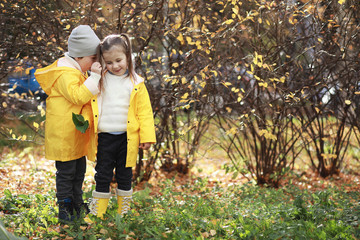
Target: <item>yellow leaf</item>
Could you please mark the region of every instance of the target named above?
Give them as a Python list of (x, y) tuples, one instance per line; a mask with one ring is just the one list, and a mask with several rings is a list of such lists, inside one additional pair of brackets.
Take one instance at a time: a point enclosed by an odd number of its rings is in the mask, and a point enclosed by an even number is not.
[(236, 8), (232, 8), (232, 11), (236, 14), (238, 14), (239, 10), (238, 7), (234, 7)]
[(234, 20), (232, 19), (230, 19), (224, 22), (227, 26), (228, 25), (234, 22)]
[(175, 68), (177, 68), (179, 65), (179, 63), (174, 63), (171, 65)]
[(7, 103), (5, 102), (3, 102), (2, 105), (4, 108), (7, 108)]
[(347, 105), (351, 105), (351, 101), (349, 100), (345, 100), (345, 104)]
[(257, 57), (254, 57), (253, 62), (256, 66), (258, 62), (258, 61)]
[(186, 39), (186, 41), (189, 43), (187, 44), (193, 45), (194, 44), (191, 37), (187, 36)]
[(69, 29), (70, 29), (71, 26), (69, 24), (67, 25), (66, 26), (67, 31)]
[(226, 86), (226, 87), (232, 85), (230, 82), (223, 82), (222, 84)]
[(33, 125), (37, 130), (39, 128), (39, 124), (36, 122), (34, 122)]
[(343, 4), (347, 1), (345, 0), (339, 0), (338, 2), (339, 4)]
[(182, 44), (184, 44), (184, 39), (182, 34), (180, 32), (179, 35), (177, 38), (181, 43)]
[(187, 99), (189, 94), (187, 93), (186, 93), (180, 98), (185, 99)]
[(266, 87), (264, 88), (268, 87), (268, 84), (265, 82), (259, 82), (258, 85), (261, 86)]
[(27, 138), (26, 134), (25, 136), (24, 134), (21, 138), (22, 141), (25, 141)]
[(197, 40), (196, 43), (195, 43), (198, 49), (202, 49), (201, 42), (202, 41)]
[(226, 132), (227, 135), (232, 134), (236, 134), (237, 130), (238, 129), (234, 127), (232, 128)]

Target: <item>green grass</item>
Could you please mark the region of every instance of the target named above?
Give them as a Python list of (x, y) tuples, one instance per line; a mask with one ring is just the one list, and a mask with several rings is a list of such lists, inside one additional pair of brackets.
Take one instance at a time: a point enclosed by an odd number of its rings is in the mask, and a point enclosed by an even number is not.
[[(56, 216), (55, 191), (44, 195), (29, 196), (25, 195), (13, 196), (8, 190), (0, 201), (0, 210), (6, 214), (1, 219), (7, 228), (11, 228), (18, 236), (35, 237), (42, 239), (61, 239), (64, 235), (78, 239), (202, 239), (206, 238), (215, 239), (359, 239), (360, 235), (359, 216), (360, 218), (359, 192), (345, 192), (341, 189), (329, 188), (322, 191), (311, 192), (290, 186), (281, 189), (261, 188), (250, 183), (240, 186), (232, 186), (226, 189), (216, 185), (212, 186), (208, 185), (206, 179), (194, 179), (191, 185), (175, 186), (173, 180), (166, 180), (161, 187), (161, 191), (156, 194), (151, 194), (151, 187), (144, 190), (135, 192), (131, 212), (123, 218), (116, 214), (116, 205), (115, 198), (111, 199), (105, 220), (100, 220), (95, 224), (88, 226), (77, 223), (67, 226), (58, 228)], [(87, 192), (85, 197), (89, 197), (91, 193)]]

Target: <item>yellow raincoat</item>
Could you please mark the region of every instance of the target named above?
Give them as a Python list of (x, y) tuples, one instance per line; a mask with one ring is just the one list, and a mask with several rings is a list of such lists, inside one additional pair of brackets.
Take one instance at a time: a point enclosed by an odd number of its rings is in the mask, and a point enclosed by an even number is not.
[[(149, 96), (145, 85), (143, 81), (142, 81), (136, 85), (135, 85), (131, 93), (130, 100), (129, 111), (128, 109), (127, 136), (128, 140), (127, 151), (126, 167), (132, 167), (136, 166), (137, 157), (140, 143), (155, 143), (156, 141), (155, 129), (153, 113)], [(97, 133), (98, 118), (99, 114), (97, 98), (93, 98), (91, 101), (94, 123), (94, 129)], [(97, 141), (94, 142), (97, 144)]]
[[(83, 84), (87, 77), (80, 71), (74, 68), (64, 66), (60, 67), (57, 66), (58, 60), (45, 68), (38, 69), (34, 75), (42, 88), (48, 96), (46, 103), (45, 143), (45, 157), (50, 160), (65, 161), (74, 160), (94, 152), (93, 145), (89, 145), (90, 138), (94, 136), (93, 124), (90, 120), (90, 128), (83, 134), (75, 128), (72, 118), (72, 113), (84, 115), (86, 119), (91, 120), (92, 114), (90, 101), (94, 96), (87, 87)], [(95, 158), (91, 154), (90, 158)]]

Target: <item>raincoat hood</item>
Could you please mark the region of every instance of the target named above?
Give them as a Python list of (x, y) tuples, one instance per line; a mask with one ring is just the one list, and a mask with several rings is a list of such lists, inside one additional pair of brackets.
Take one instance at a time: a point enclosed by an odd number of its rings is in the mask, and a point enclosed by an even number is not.
[(65, 52), (65, 57), (59, 59), (52, 64), (46, 67), (39, 69), (35, 72), (35, 75), (36, 79), (41, 87), (47, 95), (51, 95), (51, 90), (54, 84), (60, 76), (64, 71), (69, 72), (74, 74), (78, 74), (81, 69), (80, 65), (66, 53)]

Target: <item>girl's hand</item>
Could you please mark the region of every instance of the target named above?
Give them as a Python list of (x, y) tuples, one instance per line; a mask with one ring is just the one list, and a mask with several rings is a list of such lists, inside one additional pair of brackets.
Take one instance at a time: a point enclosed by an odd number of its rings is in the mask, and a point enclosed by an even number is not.
[(98, 62), (94, 62), (91, 67), (91, 72), (97, 73), (97, 74), (101, 75), (101, 72), (102, 68), (100, 63)]
[(144, 150), (148, 150), (150, 148), (151, 144), (152, 143), (140, 143), (139, 148)]

